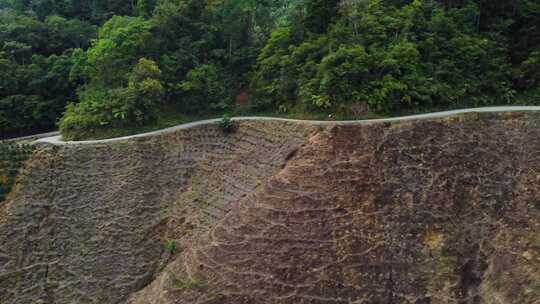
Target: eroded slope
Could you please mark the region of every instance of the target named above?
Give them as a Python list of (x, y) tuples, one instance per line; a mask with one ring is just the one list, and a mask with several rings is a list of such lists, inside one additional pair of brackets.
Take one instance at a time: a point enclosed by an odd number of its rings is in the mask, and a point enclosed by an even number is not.
[(288, 155), (304, 143), (311, 128), (302, 125), (267, 122), (256, 123), (244, 122), (235, 134), (225, 136), (216, 126), (209, 125), (146, 139), (114, 144), (70, 147), (43, 147), (28, 164), (9, 200), (0, 206), (0, 304), (45, 303), (121, 303), (131, 293), (150, 283), (168, 261), (173, 259), (163, 246), (164, 240), (177, 239), (179, 252), (194, 234), (203, 231), (230, 209), (230, 203), (255, 190), (258, 185), (282, 167)]
[[(221, 303), (225, 304), (352, 303), (443, 303), (447, 304), (540, 303), (540, 117), (536, 114), (473, 114), (458, 117), (388, 124), (318, 126), (283, 122), (241, 122), (237, 133), (225, 137), (217, 127), (209, 125), (160, 136), (112, 144), (55, 148), (43, 147), (29, 163), (14, 192), (0, 211), (0, 303)], [(162, 245), (167, 240), (176, 240), (177, 248), (171, 252)]]
[(174, 262), (147, 288), (131, 297), (130, 303), (396, 303), (465, 303), (469, 304), (518, 303), (537, 304), (540, 300), (540, 190), (540, 142), (538, 117), (515, 114), (499, 117), (492, 115), (471, 115), (460, 118), (409, 123), (330, 127), (312, 136), (279, 173), (266, 182), (264, 186), (242, 200), (220, 221)]

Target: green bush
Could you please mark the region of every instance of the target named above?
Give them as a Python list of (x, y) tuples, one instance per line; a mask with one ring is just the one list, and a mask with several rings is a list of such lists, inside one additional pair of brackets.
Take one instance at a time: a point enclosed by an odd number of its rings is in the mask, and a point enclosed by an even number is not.
[(164, 245), (167, 252), (174, 253), (176, 251), (177, 247), (177, 245), (176, 240), (171, 239), (167, 239), (169, 240), (166, 240)]
[(155, 62), (142, 58), (129, 75), (128, 87), (120, 87), (113, 89), (108, 89), (98, 86), (89, 86), (80, 92), (80, 104), (69, 104), (59, 125), (62, 135), (67, 139), (77, 140), (100, 129), (114, 127), (121, 127), (141, 125), (154, 120), (156, 116), (156, 109), (164, 94), (164, 89), (160, 79), (161, 73)]
[(294, 44), (294, 39), (290, 29), (284, 28), (277, 28), (271, 35), (266, 45), (262, 50), (258, 57), (257, 64), (251, 80), (251, 86), (254, 98), (253, 105), (256, 109), (271, 110), (279, 110), (283, 112), (289, 110), (291, 103), (296, 100), (296, 94), (298, 86), (298, 70), (294, 63), (289, 50), (289, 47)]
[(233, 121), (229, 115), (228, 114), (224, 114), (221, 119), (219, 123), (219, 125), (221, 129), (224, 133), (231, 133), (235, 131), (235, 125)]
[(532, 52), (529, 56), (521, 65), (518, 76), (521, 81), (522, 85), (527, 88), (538, 89), (540, 85), (540, 48), (537, 50)]
[(184, 81), (180, 83), (179, 87), (183, 92), (184, 99), (183, 106), (184, 110), (188, 112), (212, 112), (221, 111), (230, 106), (232, 99), (232, 94), (231, 85), (227, 83), (224, 76), (225, 72), (213, 64), (203, 64), (189, 71)]

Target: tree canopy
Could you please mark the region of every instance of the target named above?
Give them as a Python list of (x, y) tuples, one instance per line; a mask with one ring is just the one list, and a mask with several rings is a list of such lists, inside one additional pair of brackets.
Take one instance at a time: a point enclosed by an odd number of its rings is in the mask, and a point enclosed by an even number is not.
[(367, 104), (370, 111), (381, 113), (502, 104), (538, 104), (540, 95), (540, 0), (499, 1), (475, 0), (196, 0), (67, 1), (63, 0), (0, 0), (0, 136), (8, 136), (55, 128), (58, 123), (63, 133), (76, 138), (91, 130), (146, 124), (158, 118), (162, 107), (173, 107), (188, 115), (219, 113), (234, 109), (234, 96), (241, 91), (249, 91), (252, 110), (279, 113), (332, 112), (350, 115), (355, 104)]

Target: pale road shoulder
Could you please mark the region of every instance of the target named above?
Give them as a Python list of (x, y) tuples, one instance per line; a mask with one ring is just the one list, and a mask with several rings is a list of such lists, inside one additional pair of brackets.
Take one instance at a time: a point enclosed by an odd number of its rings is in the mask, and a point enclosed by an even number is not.
[[(328, 121), (302, 120), (281, 118), (269, 117), (237, 117), (232, 119), (235, 121), (242, 121), (246, 120), (255, 121), (265, 121), (269, 120), (290, 122), (305, 123), (317, 125), (342, 125), (367, 124), (418, 120), (425, 119), (446, 117), (456, 115), (470, 113), (488, 113), (532, 111), (540, 111), (540, 106), (498, 106), (496, 107), (486, 107), (462, 109), (414, 115), (388, 118), (364, 120), (340, 121)], [(217, 123), (221, 119), (208, 119), (184, 124), (168, 128), (150, 132), (115, 138), (100, 140), (78, 141), (63, 141), (60, 135), (40, 138), (35, 143), (58, 145), (74, 145), (97, 144), (123, 141), (131, 139), (147, 137), (169, 133), (179, 130), (193, 128), (198, 126)]]

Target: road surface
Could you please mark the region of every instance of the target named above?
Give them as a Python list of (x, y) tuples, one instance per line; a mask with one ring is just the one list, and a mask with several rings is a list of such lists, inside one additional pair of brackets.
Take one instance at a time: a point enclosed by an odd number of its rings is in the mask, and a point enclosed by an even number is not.
[[(398, 117), (366, 120), (342, 121), (325, 121), (301, 120), (281, 118), (263, 117), (241, 117), (233, 118), (233, 121), (253, 120), (268, 121), (266, 120), (305, 123), (317, 125), (332, 125), (365, 124), (406, 121), (445, 117), (468, 113), (488, 113), (511, 112), (521, 112), (540, 111), (540, 106), (501, 106), (499, 107), (490, 107), (474, 108), (455, 110), (422, 114)], [(198, 126), (217, 123), (221, 119), (211, 119), (188, 123), (168, 128), (151, 132), (101, 140), (75, 141), (63, 141), (59, 135), (41, 138), (35, 141), (36, 143), (58, 145), (75, 145), (96, 144), (116, 142), (137, 138), (141, 138), (174, 132), (178, 130), (193, 128)]]

